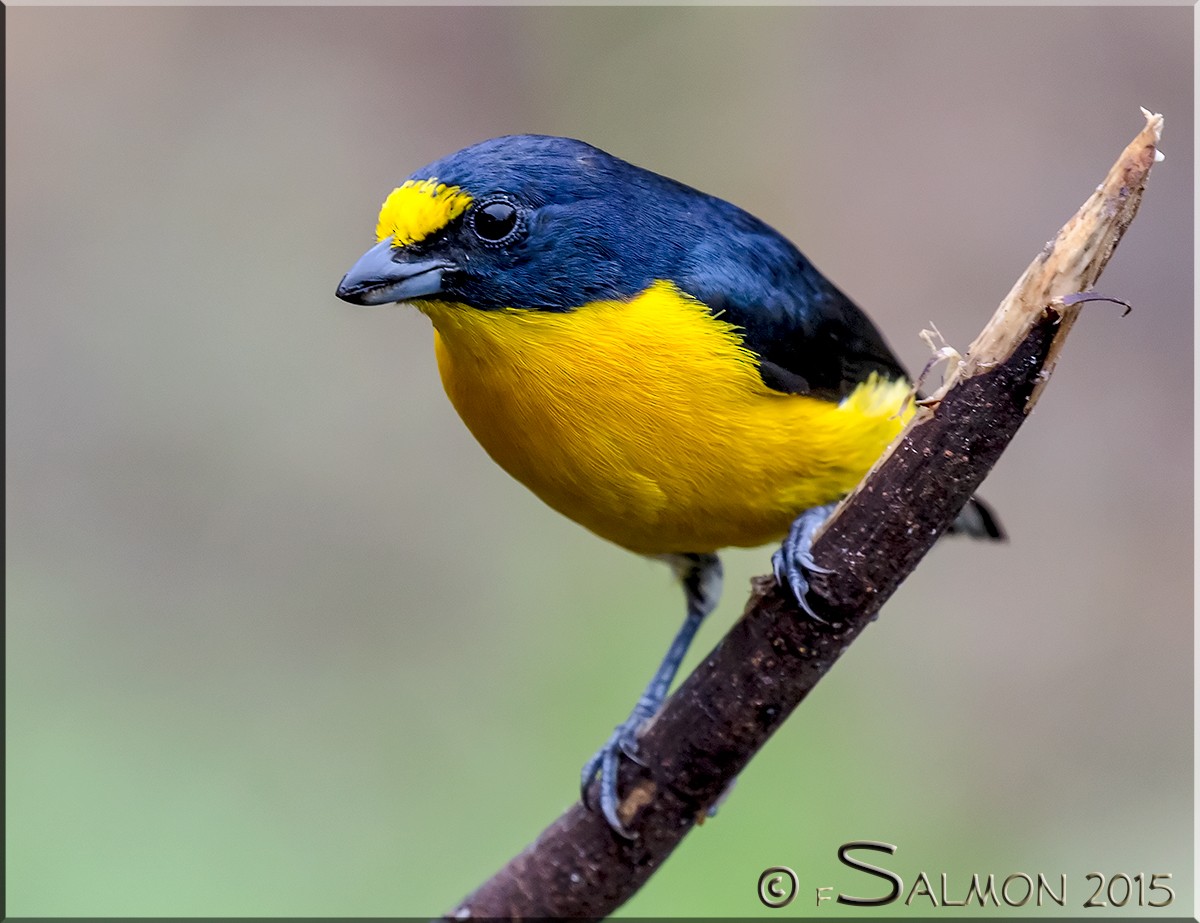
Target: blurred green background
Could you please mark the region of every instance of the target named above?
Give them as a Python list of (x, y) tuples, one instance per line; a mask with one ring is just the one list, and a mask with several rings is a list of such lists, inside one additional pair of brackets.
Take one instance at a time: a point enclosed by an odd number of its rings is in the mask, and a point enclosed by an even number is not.
[[(1031, 258), (1091, 191), (1142, 124), (1139, 104), (1167, 114), (1163, 151), (1140, 215), (1099, 288), (1136, 306), (1089, 305), (1038, 409), (985, 486), (1013, 538), (1004, 548), (949, 541), (933, 552), (872, 627), (747, 771), (717, 818), (696, 831), (623, 914), (755, 915), (758, 872), (771, 864), (795, 867), (806, 890), (784, 914), (814, 914), (817, 884), (868, 897), (880, 883), (837, 865), (836, 846), (852, 838), (897, 844), (890, 867), (906, 879), (947, 872), (954, 898), (972, 872), (1068, 874), (1069, 911), (1088, 897), (1084, 873), (1173, 873), (1178, 916), (1192, 907), (1193, 106), (1191, 9), (603, 8), (8, 9), (7, 911), (11, 915), (429, 915), (448, 909), (575, 799), (577, 770), (629, 708), (678, 624), (682, 601), (665, 568), (607, 545), (549, 511), (487, 460), (440, 392), (427, 321), (413, 310), (355, 310), (332, 297), (340, 276), (371, 242), (378, 203), (412, 169), (497, 133), (569, 134), (743, 205), (785, 233), (874, 317), (911, 368), (927, 356), (917, 332), (931, 323), (964, 348)], [(693, 649), (694, 664), (740, 613), (749, 577), (768, 568), (766, 549), (728, 555), (726, 600)]]

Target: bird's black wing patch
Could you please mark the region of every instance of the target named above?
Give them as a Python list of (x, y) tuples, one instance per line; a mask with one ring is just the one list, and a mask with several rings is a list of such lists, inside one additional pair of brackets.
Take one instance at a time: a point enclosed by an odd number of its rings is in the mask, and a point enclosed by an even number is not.
[(764, 358), (759, 353), (759, 374), (766, 385), (774, 390), (786, 393), (805, 394), (812, 392), (813, 388), (808, 379), (791, 371), (783, 366)]

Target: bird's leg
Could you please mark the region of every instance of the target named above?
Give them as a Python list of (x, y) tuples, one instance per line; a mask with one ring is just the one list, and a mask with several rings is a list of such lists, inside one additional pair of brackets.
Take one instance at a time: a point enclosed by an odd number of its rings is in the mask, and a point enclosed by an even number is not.
[(794, 522), (780, 549), (774, 555), (772, 561), (775, 576), (780, 586), (790, 588), (800, 606), (809, 616), (817, 621), (824, 621), (813, 611), (806, 598), (810, 587), (808, 575), (815, 573), (829, 573), (827, 569), (818, 566), (812, 558), (811, 549), (815, 534), (839, 504), (835, 502), (822, 506), (811, 508), (801, 513)]
[(687, 612), (685, 619), (657, 670), (627, 719), (616, 728), (608, 740), (582, 769), (581, 784), (585, 804), (587, 788), (599, 772), (599, 801), (602, 814), (614, 831), (627, 838), (633, 838), (618, 816), (620, 799), (617, 787), (617, 772), (621, 753), (636, 761), (638, 731), (660, 708), (693, 638), (704, 619), (716, 606), (721, 594), (722, 571), (719, 559), (715, 554), (679, 554), (663, 556), (679, 576), (686, 596)]

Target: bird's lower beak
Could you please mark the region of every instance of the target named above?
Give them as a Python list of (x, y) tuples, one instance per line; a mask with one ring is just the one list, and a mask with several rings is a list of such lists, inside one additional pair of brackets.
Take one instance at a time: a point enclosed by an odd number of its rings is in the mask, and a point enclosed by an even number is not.
[(337, 297), (352, 304), (370, 306), (407, 301), (441, 293), (443, 272), (451, 268), (444, 260), (407, 260), (403, 258), (403, 251), (393, 247), (390, 238), (379, 243), (364, 254), (343, 278), (336, 291)]

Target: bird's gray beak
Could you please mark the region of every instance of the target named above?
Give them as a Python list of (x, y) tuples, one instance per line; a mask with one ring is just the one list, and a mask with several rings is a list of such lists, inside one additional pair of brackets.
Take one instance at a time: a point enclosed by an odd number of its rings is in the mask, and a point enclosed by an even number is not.
[(441, 293), (443, 272), (452, 268), (445, 260), (431, 259), (406, 260), (403, 249), (394, 248), (390, 238), (379, 243), (364, 254), (343, 278), (336, 291), (336, 297), (352, 304), (370, 306), (407, 301)]

